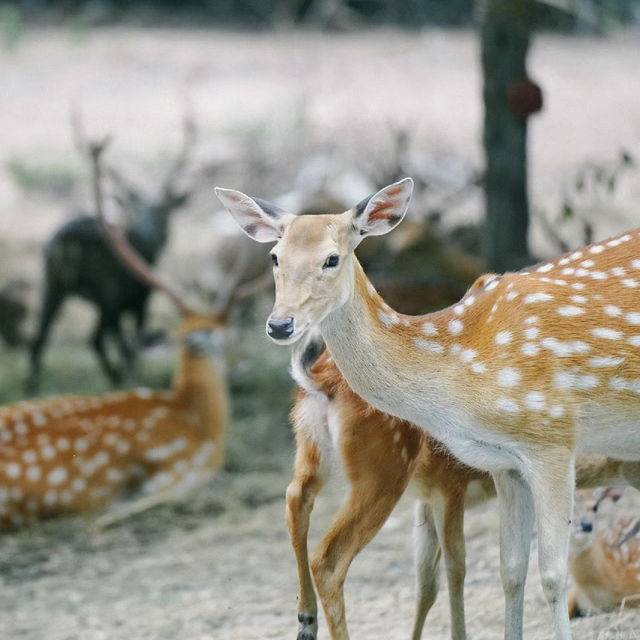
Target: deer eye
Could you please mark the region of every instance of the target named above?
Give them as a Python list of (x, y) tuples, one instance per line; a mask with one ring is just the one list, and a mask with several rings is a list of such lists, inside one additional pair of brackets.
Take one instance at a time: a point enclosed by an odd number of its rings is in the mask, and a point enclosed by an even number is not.
[(339, 262), (339, 256), (335, 254), (331, 254), (326, 260), (323, 265), (323, 268), (333, 268), (338, 266)]
[(279, 264), (277, 256), (275, 254), (271, 253), (270, 255), (273, 266), (278, 266)]

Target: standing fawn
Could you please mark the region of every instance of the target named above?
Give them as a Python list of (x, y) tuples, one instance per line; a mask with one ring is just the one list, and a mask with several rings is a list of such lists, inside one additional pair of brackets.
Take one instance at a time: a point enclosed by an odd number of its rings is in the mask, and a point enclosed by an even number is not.
[[(342, 467), (349, 486), (349, 494), (329, 530), (314, 552), (311, 567), (328, 624), (332, 640), (348, 639), (343, 588), (349, 566), (357, 553), (374, 537), (408, 486), (416, 498), (414, 541), (416, 573), (416, 608), (412, 639), (419, 640), (428, 613), (437, 596), (439, 559), (442, 552), (446, 569), (451, 618), (451, 639), (466, 639), (463, 593), (465, 573), (464, 510), (496, 495), (490, 475), (462, 464), (450, 455), (442, 445), (411, 424), (375, 410), (350, 389), (318, 337), (313, 335), (294, 344), (291, 366), (293, 374), (300, 387), (292, 414), (297, 445), (294, 477), (287, 491), (287, 521), (298, 566), (300, 589), (298, 616), (301, 627), (297, 640), (315, 640), (317, 632), (317, 610), (307, 552), (307, 536), (314, 500), (335, 467)], [(613, 483), (627, 483), (625, 463), (596, 456), (584, 456), (576, 461), (576, 485), (584, 488)]]
[(108, 232), (117, 253), (146, 283), (170, 296), (183, 318), (175, 334), (182, 345), (171, 391), (151, 391), (143, 389), (92, 396), (71, 396), (22, 402), (0, 408), (0, 528), (54, 515), (76, 513), (105, 506), (131, 488), (141, 488), (142, 497), (117, 512), (103, 516), (103, 525), (164, 501), (180, 497), (222, 466), (224, 458), (224, 440), (228, 419), (228, 396), (222, 365), (223, 333), (227, 324), (227, 309), (215, 314), (205, 315), (191, 311), (179, 297), (153, 275), (122, 236)]
[(584, 514), (574, 526), (571, 536), (569, 556), (569, 567), (573, 582), (569, 595), (569, 615), (573, 617), (587, 614), (591, 611), (611, 611), (618, 607), (640, 607), (640, 519), (623, 518), (615, 522), (612, 526), (601, 527), (595, 518), (595, 506), (589, 514)]
[(413, 187), (409, 178), (382, 189), (344, 213), (297, 217), (234, 190), (217, 189), (218, 196), (246, 233), (259, 242), (277, 242), (272, 251), (276, 289), (275, 305), (267, 324), (268, 335), (278, 344), (292, 344), (317, 326), (331, 354), (350, 387), (374, 408), (412, 422), (442, 442), (463, 463), (492, 472), (500, 505), (501, 572), (506, 599), (505, 638), (522, 638), (524, 587), (535, 515), (539, 539), (538, 552), (542, 585), (553, 614), (556, 639), (567, 640), (571, 637), (567, 605), (568, 541), (577, 454), (596, 453), (637, 463), (640, 459), (640, 428), (636, 420), (640, 405), (640, 303), (636, 289), (640, 288), (640, 234), (634, 231), (519, 272), (486, 278), (483, 285), (454, 306), (422, 317), (395, 313), (379, 296), (355, 257), (354, 250), (365, 236), (386, 234), (404, 218)]

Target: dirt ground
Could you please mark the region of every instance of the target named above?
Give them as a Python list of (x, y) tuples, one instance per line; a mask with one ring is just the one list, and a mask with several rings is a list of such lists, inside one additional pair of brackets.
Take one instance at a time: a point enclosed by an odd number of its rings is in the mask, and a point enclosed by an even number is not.
[[(37, 294), (41, 246), (53, 229), (88, 200), (83, 170), (71, 147), (68, 123), (69, 103), (81, 104), (90, 131), (115, 133), (114, 154), (123, 164), (138, 168), (144, 178), (155, 174), (178, 143), (182, 91), (189, 91), (203, 132), (199, 158), (217, 168), (210, 180), (255, 192), (236, 162), (251, 144), (268, 145), (278, 166), (267, 174), (292, 181), (297, 169), (288, 163), (289, 151), (299, 156), (333, 147), (357, 165), (365, 154), (387, 150), (391, 123), (409, 127), (419, 148), (480, 165), (480, 81), (475, 37), (466, 31), (405, 34), (384, 31), (328, 36), (311, 33), (255, 34), (127, 29), (74, 34), (63, 30), (28, 32), (15, 51), (0, 51), (0, 278), (25, 277)], [(66, 519), (3, 535), (0, 541), (0, 636), (9, 640), (162, 640), (240, 640), (295, 637), (297, 578), (284, 522), (283, 494), (288, 481), (292, 446), (284, 424), (290, 393), (284, 382), (270, 399), (271, 414), (252, 417), (240, 394), (233, 396), (241, 410), (230, 430), (230, 468), (183, 505), (158, 508), (102, 533), (91, 531), (91, 518)], [(541, 35), (533, 45), (530, 68), (545, 90), (545, 110), (531, 125), (531, 194), (535, 207), (557, 209), (574, 173), (587, 161), (610, 163), (623, 147), (640, 159), (640, 50), (638, 33), (623, 33), (600, 39)], [(396, 640), (409, 637), (413, 612), (410, 500), (404, 499), (375, 540), (354, 563), (346, 588), (350, 629), (354, 638)], [(466, 591), (469, 638), (492, 640), (502, 637), (503, 600), (499, 577), (496, 504), (490, 503), (467, 514), (468, 565)], [(208, 216), (215, 203), (205, 187), (176, 225), (169, 252), (178, 260), (191, 252), (211, 251), (207, 234), (219, 233)], [(595, 231), (601, 235), (634, 225), (640, 218), (640, 181), (636, 170), (605, 200), (608, 214)], [(575, 621), (573, 637), (588, 640), (639, 640), (640, 615), (624, 611)], [(551, 627), (537, 572), (534, 546), (525, 603), (527, 639), (550, 639)], [(15, 165), (53, 168), (78, 180), (70, 195), (21, 186), (15, 178)], [(338, 485), (320, 499), (314, 516), (312, 542), (317, 541), (343, 495)], [(424, 638), (445, 639), (449, 633), (446, 593), (441, 593), (427, 622)], [(4, 378), (22, 375), (23, 359), (2, 353)], [(77, 343), (76, 328), (60, 323), (58, 348)], [(628, 495), (620, 508), (637, 514), (639, 501)], [(263, 183), (267, 198), (282, 191), (282, 185)], [(278, 376), (286, 377), (285, 358), (277, 356)], [(586, 208), (600, 205), (599, 195), (587, 197)], [(269, 420), (278, 420), (278, 435), (271, 435)], [(236, 372), (236, 388), (242, 387), (242, 372)], [(319, 636), (328, 638), (323, 618)], [(266, 354), (276, 348), (259, 343)]]

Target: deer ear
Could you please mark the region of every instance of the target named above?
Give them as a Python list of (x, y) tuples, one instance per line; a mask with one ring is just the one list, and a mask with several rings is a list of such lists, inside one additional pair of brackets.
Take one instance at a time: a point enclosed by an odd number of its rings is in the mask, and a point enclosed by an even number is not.
[(280, 239), (282, 232), (282, 218), (287, 214), (277, 206), (257, 198), (253, 198), (235, 190), (216, 187), (214, 191), (225, 207), (232, 215), (244, 232), (253, 239), (263, 243), (276, 241)]
[(353, 209), (352, 222), (354, 229), (358, 236), (364, 237), (370, 235), (383, 235), (390, 231), (402, 221), (406, 213), (413, 189), (413, 179), (405, 178), (382, 189), (373, 195), (363, 200)]

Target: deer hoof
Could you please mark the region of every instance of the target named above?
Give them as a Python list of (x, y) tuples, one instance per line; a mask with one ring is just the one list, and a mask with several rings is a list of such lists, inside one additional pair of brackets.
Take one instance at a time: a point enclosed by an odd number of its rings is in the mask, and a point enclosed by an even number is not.
[(316, 631), (317, 627), (316, 616), (308, 613), (300, 612), (298, 615), (298, 621), (302, 625), (297, 637), (297, 640), (316, 640)]

